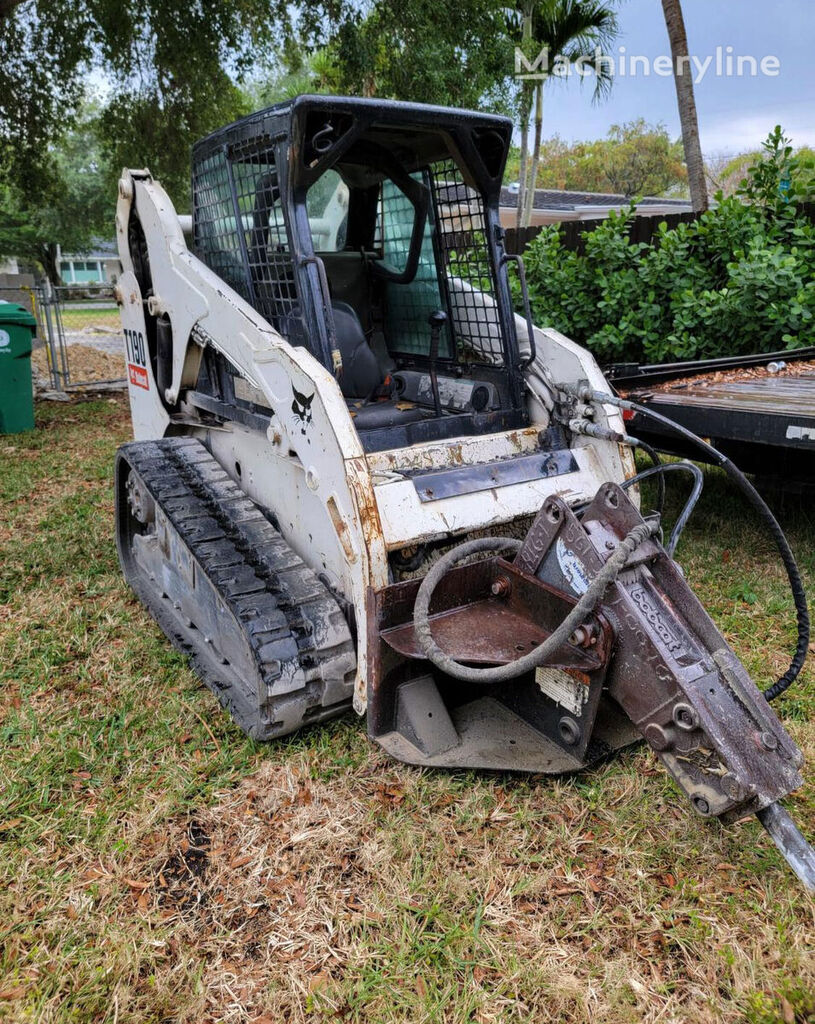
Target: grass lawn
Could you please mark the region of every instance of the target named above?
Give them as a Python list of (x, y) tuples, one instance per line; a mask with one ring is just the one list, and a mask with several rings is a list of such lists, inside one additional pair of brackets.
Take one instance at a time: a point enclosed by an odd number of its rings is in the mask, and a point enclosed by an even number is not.
[[(754, 820), (729, 829), (701, 821), (687, 807), (647, 749), (635, 749), (584, 775), (558, 780), (469, 772), (429, 772), (393, 763), (366, 739), (363, 723), (352, 716), (270, 747), (245, 740), (178, 656), (120, 579), (113, 541), (111, 473), (115, 446), (130, 436), (127, 406), (115, 400), (37, 407), (38, 430), (0, 442), (0, 1022), (235, 1022), (377, 1022), (471, 1024), (494, 1022), (803, 1022), (815, 1020), (814, 907)], [(692, 584), (761, 686), (784, 668), (795, 636), (783, 573), (770, 546), (720, 475), (710, 471), (702, 503), (678, 551)], [(807, 786), (787, 803), (807, 834), (815, 835), (815, 702), (812, 668), (776, 708), (808, 757)], [(800, 504), (782, 516), (810, 586), (815, 580), (814, 525)]]
[(101, 304), (94, 304), (81, 301), (75, 304), (67, 303), (61, 309), (62, 322), (66, 331), (84, 331), (97, 327), (115, 328), (119, 333), (121, 329), (121, 319), (117, 305), (113, 302)]

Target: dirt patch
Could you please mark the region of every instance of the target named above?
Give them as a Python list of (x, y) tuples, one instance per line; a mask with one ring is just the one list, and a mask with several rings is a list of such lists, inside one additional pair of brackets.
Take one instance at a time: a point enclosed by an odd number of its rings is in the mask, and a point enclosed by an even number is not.
[[(67, 356), (71, 382), (96, 382), (120, 379), (125, 377), (125, 364), (124, 355), (104, 351), (84, 345), (70, 345), (67, 350)], [(32, 364), (35, 374), (35, 383), (37, 377), (45, 381), (46, 388), (51, 386), (47, 349), (41, 348), (32, 353)]]
[(176, 848), (157, 870), (156, 904), (164, 910), (186, 912), (206, 902), (207, 888), (207, 876), (210, 865), (209, 851), (211, 844), (210, 837), (198, 821), (192, 820), (188, 824), (185, 836), (181, 837)]
[[(469, 1020), (490, 1024), (519, 1019), (625, 1022), (633, 1019), (702, 1022), (737, 1019), (737, 1003), (751, 990), (750, 963), (770, 956), (775, 942), (769, 909), (753, 939), (745, 928), (716, 922), (735, 892), (753, 903), (761, 890), (756, 879), (736, 881), (725, 836), (708, 836), (690, 882), (672, 862), (642, 854), (647, 838), (674, 850), (687, 826), (684, 808), (663, 808), (663, 823), (637, 836), (621, 835), (610, 811), (591, 812), (569, 786), (536, 792), (519, 779), (497, 788), (497, 801), (438, 790), (412, 769), (386, 763), (373, 754), (367, 765), (322, 781), (302, 763), (266, 764), (208, 809), (198, 808), (193, 822), (180, 821), (167, 832), (170, 854), (155, 852), (152, 867), (138, 873), (155, 881), (141, 896), (148, 920), (156, 911), (164, 926), (172, 925), (174, 948), (192, 950), (201, 965), (202, 998), (193, 1012), (202, 1020), (313, 1022), (320, 1020), (377, 1021), (437, 1020), (449, 1024), (464, 1020), (447, 1010), (446, 984), (475, 1009)], [(608, 779), (603, 804), (637, 804), (643, 777), (657, 771), (642, 754), (635, 779)], [(708, 941), (727, 943), (735, 956), (732, 968), (703, 952)], [(729, 1003), (729, 1014), (711, 1011), (717, 985)], [(161, 898), (162, 876), (173, 899)], [(190, 864), (190, 836), (199, 844)], [(804, 942), (804, 926), (791, 943)]]
[[(383, 921), (378, 880), (386, 876), (385, 851), (374, 837), (369, 809), (380, 804), (376, 786), (358, 783), (328, 785), (305, 777), (290, 766), (267, 766), (212, 808), (169, 830), (166, 849), (157, 855), (147, 873), (154, 880), (148, 893), (152, 908), (167, 925), (174, 918), (176, 942), (196, 949), (205, 966), (202, 978), (209, 1013), (215, 1013), (230, 1001), (237, 985), (241, 1009), (235, 1019), (250, 1019), (264, 1011), (274, 1020), (303, 1020), (304, 994), (324, 988), (330, 1004), (329, 986), (361, 956), (360, 927), (379, 927)], [(273, 996), (267, 991), (270, 977), (277, 980)]]

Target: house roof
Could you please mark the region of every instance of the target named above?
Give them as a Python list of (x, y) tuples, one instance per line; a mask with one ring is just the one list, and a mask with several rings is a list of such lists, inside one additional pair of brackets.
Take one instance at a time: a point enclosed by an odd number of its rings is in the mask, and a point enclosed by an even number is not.
[(88, 249), (84, 251), (75, 253), (65, 252), (61, 252), (61, 259), (68, 260), (83, 260), (94, 259), (101, 260), (118, 259), (118, 249), (115, 241), (97, 237), (92, 239)]
[[(628, 206), (631, 201), (629, 197), (621, 195), (570, 191), (537, 189), (534, 198), (534, 208), (538, 210), (573, 210), (583, 207), (605, 207)], [(678, 212), (683, 209), (687, 209), (690, 205), (689, 200), (647, 197), (638, 201), (637, 206), (676, 207)], [(502, 187), (500, 197), (500, 205), (517, 209), (518, 191), (508, 187)]]

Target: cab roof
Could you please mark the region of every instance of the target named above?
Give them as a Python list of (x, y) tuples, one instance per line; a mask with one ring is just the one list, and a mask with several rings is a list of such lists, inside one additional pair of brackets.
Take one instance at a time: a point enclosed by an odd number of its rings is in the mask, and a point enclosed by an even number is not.
[(257, 152), (259, 145), (287, 144), (289, 168), (295, 182), (310, 184), (326, 167), (341, 161), (348, 163), (364, 162), (372, 146), (389, 151), (408, 172), (454, 153), (479, 190), (487, 194), (499, 189), (512, 133), (512, 122), (503, 116), (445, 107), (389, 100), (304, 94), (251, 114), (203, 138), (192, 149), (195, 164), (217, 149), (226, 149), (232, 159), (240, 159), (242, 152)]

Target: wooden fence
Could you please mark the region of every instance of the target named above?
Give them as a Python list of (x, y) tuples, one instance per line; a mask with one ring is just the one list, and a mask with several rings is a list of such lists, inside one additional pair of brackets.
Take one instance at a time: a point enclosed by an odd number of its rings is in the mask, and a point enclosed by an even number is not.
[[(650, 243), (661, 223), (666, 222), (669, 228), (674, 228), (683, 222), (688, 223), (696, 220), (696, 213), (683, 213), (657, 216), (638, 216), (633, 219), (630, 228), (630, 240), (635, 243)], [(567, 221), (560, 224), (564, 248), (585, 254), (585, 234), (592, 232), (604, 221), (600, 219), (585, 221)], [(543, 226), (533, 226), (528, 228), (511, 228), (506, 231), (506, 252), (522, 254), (529, 243), (543, 230)]]
[[(669, 229), (674, 229), (681, 223), (691, 223), (697, 219), (697, 213), (689, 213), (649, 216), (637, 215), (631, 223), (629, 236), (632, 243), (650, 243), (658, 231), (660, 223), (666, 223)], [(603, 222), (603, 218), (590, 221), (566, 221), (561, 224), (564, 249), (575, 251), (582, 255), (586, 252), (584, 235), (591, 232)], [(543, 230), (542, 225), (519, 229), (511, 228), (506, 230), (506, 249), (508, 253), (522, 254), (529, 242)], [(815, 224), (815, 203), (801, 204), (801, 213)]]

